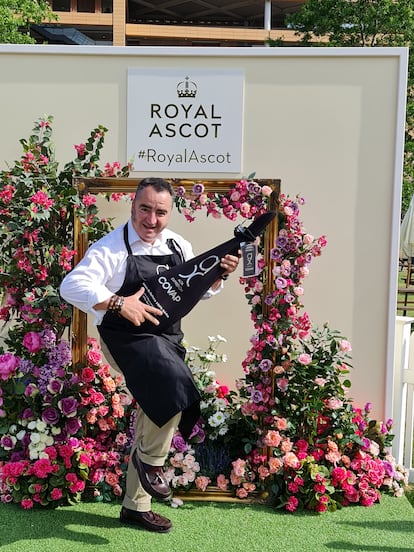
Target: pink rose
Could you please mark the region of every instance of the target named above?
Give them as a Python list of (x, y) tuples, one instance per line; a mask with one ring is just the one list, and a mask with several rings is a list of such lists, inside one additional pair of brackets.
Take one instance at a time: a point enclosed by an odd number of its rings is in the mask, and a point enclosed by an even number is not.
[(270, 473), (277, 473), (283, 465), (281, 459), (276, 457), (270, 457), (268, 461)]
[(284, 455), (283, 460), (284, 466), (295, 469), (299, 469), (300, 465), (300, 462), (296, 455), (292, 452), (288, 452)]
[(243, 477), (245, 473), (246, 463), (244, 460), (238, 459), (232, 462), (233, 470), (232, 470), (237, 477)]
[(247, 490), (243, 488), (238, 488), (236, 492), (236, 496), (241, 499), (247, 498), (248, 494)]
[(266, 446), (274, 447), (278, 447), (282, 439), (279, 432), (274, 430), (269, 430), (265, 436), (263, 441)]
[(298, 499), (294, 496), (290, 496), (287, 503), (285, 507), (287, 511), (294, 512), (297, 508), (299, 503)]
[(246, 203), (241, 204), (240, 209), (241, 214), (247, 214), (249, 213), (251, 208), (249, 203), (245, 202)]
[(51, 496), (52, 500), (60, 500), (62, 497), (62, 490), (58, 488), (53, 488), (51, 492)]
[(230, 200), (233, 202), (235, 202), (239, 201), (240, 197), (240, 193), (236, 190), (233, 190), (230, 196)]
[(35, 332), (27, 332), (24, 337), (22, 343), (25, 348), (31, 353), (35, 353), (39, 351), (42, 347), (42, 343), (41, 338), (39, 333)]
[(270, 186), (264, 185), (261, 190), (263, 196), (268, 197), (270, 196), (272, 192), (272, 188)]
[(11, 353), (6, 353), (1, 355), (0, 356), (0, 379), (7, 380), (15, 371), (19, 363), (19, 358), (15, 356)]
[(81, 380), (86, 383), (90, 383), (94, 381), (95, 377), (95, 373), (93, 369), (89, 367), (86, 367), (82, 369), (81, 374)]
[(348, 352), (352, 351), (352, 348), (350, 342), (346, 340), (340, 340), (339, 343), (339, 347), (342, 352)]
[(197, 489), (202, 491), (203, 492), (205, 491), (207, 487), (210, 482), (210, 480), (208, 477), (202, 476), (198, 476), (195, 480), (195, 482)]
[(217, 485), (220, 490), (226, 491), (228, 487), (229, 481), (223, 474), (219, 474), (217, 478)]
[(276, 381), (277, 388), (281, 391), (284, 392), (288, 389), (289, 383), (289, 382), (288, 378), (277, 378)]
[(303, 238), (303, 242), (305, 245), (309, 245), (314, 241), (314, 237), (312, 235), (308, 234), (305, 234)]
[(332, 399), (327, 399), (325, 402), (326, 407), (331, 410), (336, 410), (342, 407), (343, 403), (340, 399), (336, 398), (330, 398)]
[(96, 350), (88, 350), (86, 355), (88, 363), (94, 366), (98, 366), (101, 362), (102, 360), (102, 356), (100, 352)]
[(312, 361), (312, 356), (306, 353), (303, 353), (298, 356), (298, 362), (302, 364), (303, 365), (309, 365)]

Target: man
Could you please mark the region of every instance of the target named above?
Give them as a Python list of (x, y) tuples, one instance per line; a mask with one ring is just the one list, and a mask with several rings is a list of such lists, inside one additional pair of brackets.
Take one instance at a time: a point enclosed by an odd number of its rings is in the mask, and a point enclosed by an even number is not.
[[(135, 431), (135, 439), (127, 472), (126, 491), (120, 516), (121, 522), (158, 532), (169, 532), (172, 527), (171, 520), (151, 511), (151, 497), (164, 501), (171, 499), (171, 491), (162, 470), (175, 430), (179, 428), (184, 437), (188, 437), (199, 415), (199, 394), (190, 371), (184, 362), (185, 352), (181, 342), (183, 337), (179, 320), (161, 333), (156, 331), (162, 311), (139, 300), (143, 294), (142, 281), (195, 256), (190, 243), (167, 228), (173, 205), (173, 189), (167, 181), (159, 178), (146, 178), (138, 185), (131, 209), (131, 216), (127, 224), (117, 228), (91, 246), (81, 261), (64, 279), (60, 289), (62, 297), (69, 303), (83, 311), (94, 315), (102, 341), (102, 348), (109, 362), (124, 374), (127, 385), (139, 406)], [(224, 279), (237, 268), (239, 260), (237, 256), (227, 255), (220, 260)], [(212, 284), (205, 297), (216, 294), (222, 287), (222, 278)], [(153, 323), (153, 331), (140, 332), (140, 325)]]

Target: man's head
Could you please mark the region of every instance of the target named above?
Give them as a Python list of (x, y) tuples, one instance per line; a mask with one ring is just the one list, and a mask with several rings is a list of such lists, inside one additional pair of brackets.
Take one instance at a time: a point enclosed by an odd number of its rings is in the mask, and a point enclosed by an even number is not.
[(132, 205), (131, 210), (131, 215), (132, 223), (136, 232), (142, 240), (148, 243), (153, 243), (161, 232), (168, 224), (172, 210), (174, 193), (171, 185), (163, 179), (159, 178), (145, 178), (138, 185)]

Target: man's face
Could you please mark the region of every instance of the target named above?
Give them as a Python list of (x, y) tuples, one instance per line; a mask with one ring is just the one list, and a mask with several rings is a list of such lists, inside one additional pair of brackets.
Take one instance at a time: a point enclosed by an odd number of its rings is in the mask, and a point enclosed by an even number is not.
[(159, 234), (167, 225), (169, 221), (172, 209), (172, 198), (168, 191), (157, 192), (152, 186), (147, 186), (136, 197), (132, 203), (131, 214), (132, 223), (135, 230), (141, 239), (148, 243), (153, 243)]

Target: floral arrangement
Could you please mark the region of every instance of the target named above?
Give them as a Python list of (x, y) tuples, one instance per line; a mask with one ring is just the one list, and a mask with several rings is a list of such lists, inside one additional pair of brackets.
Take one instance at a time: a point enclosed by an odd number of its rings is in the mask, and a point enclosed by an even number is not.
[(75, 500), (85, 487), (90, 461), (78, 437), (82, 424), (79, 417), (79, 404), (76, 397), (79, 391), (80, 379), (71, 371), (71, 356), (69, 344), (63, 341), (57, 342), (55, 333), (48, 328), (40, 332), (29, 331), (24, 335), (19, 352), (0, 354), (0, 369), (2, 408), (0, 422), (0, 460), (4, 460), (0, 473), (1, 501), (6, 502), (18, 502), (25, 508), (31, 508), (36, 503), (42, 505), (59, 504), (66, 500)]
[(251, 178), (255, 175), (251, 175), (248, 179), (244, 179), (235, 182), (231, 190), (226, 194), (219, 194), (215, 192), (210, 192), (206, 193), (203, 183), (195, 183), (190, 194), (188, 194), (183, 186), (178, 186), (175, 190), (175, 204), (179, 212), (181, 212), (189, 222), (193, 222), (196, 217), (197, 211), (205, 210), (207, 215), (215, 218), (219, 218), (223, 215), (230, 220), (234, 221), (239, 214), (244, 218), (251, 219), (267, 210), (267, 201), (273, 191), (269, 185), (261, 186)]
[(122, 496), (125, 490), (126, 476), (126, 469), (129, 459), (129, 454), (134, 438), (134, 425), (136, 410), (136, 404), (125, 388), (124, 380), (121, 374), (114, 375), (109, 365), (104, 363), (100, 347), (95, 338), (88, 338), (87, 366), (77, 368), (82, 385), (79, 395), (84, 425), (84, 432), (83, 443), (90, 459), (90, 465), (88, 479), (89, 493), (94, 500), (109, 502)]
[(0, 231), (2, 242), (0, 257), (0, 283), (3, 298), (0, 319), (12, 323), (0, 352), (0, 496), (2, 502), (17, 502), (27, 509), (36, 505), (52, 506), (77, 500), (92, 482), (97, 496), (106, 500), (122, 495), (123, 469), (128, 443), (129, 419), (134, 407), (123, 389), (120, 377), (112, 378), (108, 366), (103, 364), (97, 344), (91, 341), (87, 367), (72, 367), (70, 344), (61, 337), (71, 321), (71, 308), (60, 299), (58, 288), (65, 273), (71, 269), (73, 256), (73, 217), (75, 212), (82, 220), (86, 230), (94, 239), (110, 230), (110, 222), (98, 218), (94, 195), (80, 196), (72, 184), (73, 175), (117, 176), (127, 174), (128, 167), (121, 168), (119, 163), (106, 164), (104, 171), (99, 169), (98, 162), (107, 129), (101, 126), (94, 129), (86, 143), (75, 145), (77, 157), (59, 172), (52, 141), (52, 116), (37, 121), (29, 140), (21, 140), (23, 155), (12, 167), (0, 173)]
[[(227, 470), (230, 465), (230, 453), (228, 445), (229, 440), (234, 438), (235, 410), (237, 406), (233, 401), (237, 395), (235, 391), (230, 391), (227, 386), (218, 384), (213, 366), (227, 361), (227, 354), (218, 352), (218, 347), (227, 341), (223, 336), (208, 336), (209, 345), (206, 350), (186, 344), (186, 362), (191, 370), (202, 399), (200, 404), (201, 416), (187, 442), (182, 437), (179, 431), (174, 435), (166, 465), (166, 476), (172, 487), (190, 489), (193, 483), (200, 490), (205, 490), (212, 479), (217, 470)], [(222, 487), (224, 482), (219, 480)]]
[(78, 500), (87, 486), (92, 487), (93, 499), (109, 501), (122, 495), (125, 487), (125, 469), (133, 435), (130, 429), (135, 409), (132, 401), (123, 388), (123, 379), (120, 375), (112, 377), (109, 365), (103, 363), (101, 352), (96, 340), (90, 338), (87, 356), (88, 365), (74, 372), (71, 363), (71, 353), (69, 343), (64, 340), (58, 341), (55, 333), (48, 328), (40, 332), (28, 332), (24, 335), (19, 354), (7, 353), (0, 355), (0, 369), (2, 406), (0, 421), (0, 459), (2, 463), (0, 471), (0, 493), (2, 502), (18, 502), (25, 508), (32, 508), (36, 502), (43, 506), (56, 506), (63, 503)]
[[(407, 473), (390, 455), (392, 420), (381, 423), (369, 418), (370, 405), (357, 409), (348, 397), (351, 344), (342, 335), (326, 326), (314, 328), (300, 301), (304, 291), (302, 283), (314, 258), (319, 256), (326, 245), (325, 236), (315, 238), (305, 231), (299, 217), (303, 199), (280, 196), (279, 231), (269, 263), (261, 256), (258, 276), (240, 279), (250, 305), (255, 332), (243, 364), (244, 376), (237, 382), (235, 392), (218, 383), (212, 366), (227, 359), (216, 348), (226, 340), (220, 336), (210, 337), (207, 350), (187, 346), (187, 361), (202, 396), (201, 417), (187, 443), (176, 433), (165, 468), (169, 481), (177, 492), (192, 489), (202, 492), (212, 485), (241, 499), (255, 498), (291, 512), (304, 508), (322, 512), (351, 504), (372, 505), (384, 491), (400, 497), (407, 482)], [(81, 495), (98, 500), (117, 500), (123, 493), (136, 407), (123, 386), (123, 379), (105, 364), (97, 342), (90, 338), (85, 365), (72, 366), (69, 343), (62, 338), (71, 321), (71, 309), (61, 300), (57, 288), (73, 262), (73, 216), (76, 212), (93, 241), (111, 229), (110, 221), (99, 219), (93, 194), (79, 195), (72, 185), (72, 176), (126, 176), (129, 167), (120, 168), (119, 163), (106, 164), (103, 171), (97, 166), (107, 129), (98, 126), (85, 143), (75, 146), (76, 158), (60, 172), (53, 152), (51, 117), (38, 120), (29, 139), (21, 141), (24, 156), (9, 169), (0, 173), (0, 231), (3, 245), (0, 254), (0, 284), (3, 295), (0, 319), (13, 322), (0, 350), (0, 498), (3, 503), (16, 502), (25, 508), (53, 506), (79, 499)], [(193, 222), (198, 212), (233, 220), (239, 215), (249, 220), (266, 211), (272, 188), (258, 184), (251, 177), (237, 181), (227, 194), (206, 193), (202, 184), (196, 182), (190, 194), (178, 186), (175, 203), (186, 219)], [(271, 291), (264, 287), (264, 275), (272, 281)], [(112, 200), (120, 200), (120, 194), (113, 194)]]
[(73, 243), (73, 219), (76, 212), (90, 237), (94, 240), (103, 235), (111, 228), (110, 221), (101, 219), (97, 216), (96, 197), (89, 193), (81, 197), (71, 183), (74, 176), (117, 176), (126, 175), (130, 167), (121, 168), (118, 162), (111, 164), (107, 163), (104, 170), (100, 169), (98, 163), (107, 129), (101, 126), (94, 129), (86, 142), (75, 146), (77, 155), (74, 161), (67, 163), (61, 172), (55, 159), (52, 138), (52, 127), (53, 117), (45, 117), (36, 122), (29, 140), (22, 139), (23, 155), (11, 168), (0, 172), (0, 236), (2, 243), (0, 254), (0, 286), (5, 297), (0, 312), (0, 319), (7, 321), (13, 316), (26, 323), (48, 324), (60, 333), (71, 323), (71, 308), (59, 297), (58, 288), (65, 274), (71, 269), (74, 254)]
[[(243, 365), (245, 376), (237, 382), (238, 396), (229, 400), (226, 424), (232, 424), (230, 444), (220, 440), (219, 450), (226, 453), (226, 461), (200, 466), (206, 444), (208, 450), (218, 436), (216, 431), (209, 431), (204, 417), (201, 426), (206, 430), (201, 443), (193, 440), (186, 444), (174, 440), (167, 466), (173, 486), (204, 490), (209, 483), (234, 493), (239, 498), (258, 497), (290, 512), (300, 509), (309, 509), (321, 512), (352, 504), (370, 505), (379, 500), (381, 492), (388, 492), (400, 497), (407, 482), (407, 471), (397, 465), (387, 449), (392, 441), (391, 420), (381, 424), (369, 418), (370, 404), (363, 409), (356, 409), (346, 394), (351, 384), (348, 378), (351, 345), (340, 333), (325, 326), (320, 329), (313, 327), (308, 314), (302, 312), (303, 279), (308, 275), (311, 261), (320, 255), (326, 244), (326, 237), (315, 238), (305, 231), (299, 217), (302, 198), (291, 199), (282, 194), (280, 200), (279, 233), (271, 253), (271, 266), (266, 267), (263, 257), (259, 261), (261, 272), (257, 277), (241, 279), (251, 310), (255, 333)], [(193, 221), (195, 212), (204, 209), (215, 217), (223, 215), (232, 218), (237, 210), (248, 219), (265, 210), (269, 190), (263, 190), (254, 182), (242, 181), (226, 195), (205, 194), (201, 186), (197, 184), (189, 196), (178, 193), (178, 205), (188, 220)], [(196, 477), (175, 479), (176, 470), (183, 467), (173, 465), (177, 455), (189, 453)], [(270, 272), (274, 281), (271, 291), (264, 296), (263, 275)], [(255, 207), (250, 210), (236, 203), (239, 199)], [(243, 449), (238, 457), (237, 440), (243, 444)], [(207, 403), (210, 408), (215, 400), (213, 396)], [(197, 370), (193, 370), (197, 381)]]

